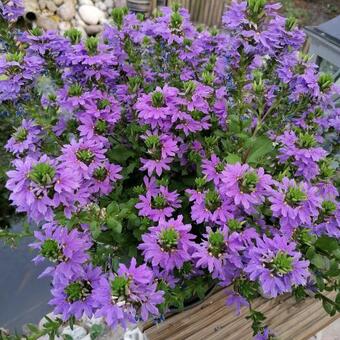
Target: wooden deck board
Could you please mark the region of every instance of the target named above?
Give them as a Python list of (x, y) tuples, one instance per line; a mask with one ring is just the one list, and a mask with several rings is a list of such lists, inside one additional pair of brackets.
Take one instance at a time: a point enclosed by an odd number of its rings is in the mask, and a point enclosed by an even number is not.
[[(149, 340), (243, 340), (252, 339), (252, 333), (249, 320), (244, 319), (248, 312), (246, 308), (242, 309), (240, 317), (235, 315), (235, 310), (225, 306), (225, 301), (226, 297), (224, 291), (219, 291), (197, 306), (183, 312), (170, 317), (164, 322), (158, 325), (152, 326), (146, 326), (145, 332)], [(285, 295), (275, 299), (267, 300), (260, 297), (254, 301), (254, 308), (265, 313), (268, 325), (281, 340), (306, 340), (340, 316), (329, 317), (323, 309), (320, 301), (310, 298), (298, 303), (291, 296)]]

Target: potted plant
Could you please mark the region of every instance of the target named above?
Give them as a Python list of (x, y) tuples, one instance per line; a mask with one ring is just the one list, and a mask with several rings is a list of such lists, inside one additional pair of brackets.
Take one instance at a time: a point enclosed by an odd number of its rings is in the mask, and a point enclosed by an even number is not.
[[(205, 297), (215, 285), (226, 287), (233, 284), (226, 298), (229, 304), (248, 307), (255, 336), (270, 338), (263, 314), (253, 308), (252, 302), (261, 292), (272, 299), (286, 292), (301, 298), (312, 290), (330, 316), (339, 311), (339, 294), (332, 301), (322, 291), (339, 291), (339, 209), (335, 179), (334, 142), (327, 140), (327, 132), (338, 129), (339, 110), (334, 107), (332, 96), (339, 91), (328, 74), (319, 74), (307, 56), (299, 52), (305, 37), (292, 18), (283, 18), (278, 13), (279, 5), (260, 0), (241, 1), (233, 1), (223, 17), (224, 30), (200, 30), (190, 22), (188, 12), (176, 5), (147, 20), (118, 8), (113, 11), (113, 26), (107, 25), (101, 35), (84, 40), (76, 29), (68, 30), (64, 37), (37, 29), (10, 38), (16, 39), (18, 48), (10, 50), (1, 59), (0, 101), (7, 110), (14, 110), (18, 104), (25, 108), (26, 117), (5, 146), (13, 155), (12, 168), (8, 173), (7, 187), (13, 205), (39, 227), (32, 247), (38, 251), (36, 262), (46, 260), (50, 263), (43, 275), (51, 276), (51, 305), (64, 322), (94, 315), (101, 318), (112, 328), (138, 320), (161, 319), (169, 310), (180, 309)], [(11, 0), (1, 6), (2, 16), (13, 21), (18, 15), (18, 1)], [(48, 78), (51, 86), (40, 86)]]

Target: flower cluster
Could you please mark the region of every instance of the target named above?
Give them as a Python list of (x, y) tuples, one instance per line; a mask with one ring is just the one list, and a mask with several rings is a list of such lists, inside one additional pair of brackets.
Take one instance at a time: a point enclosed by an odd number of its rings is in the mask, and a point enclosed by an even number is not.
[[(102, 34), (84, 40), (76, 29), (67, 30), (64, 37), (37, 29), (19, 35), (19, 50), (0, 57), (0, 102), (8, 111), (24, 106), (27, 116), (15, 130), (5, 147), (14, 157), (6, 186), (13, 205), (33, 222), (43, 222), (32, 245), (39, 253), (34, 262), (45, 260), (52, 262), (43, 274), (52, 276), (52, 304), (64, 320), (85, 315), (103, 317), (110, 327), (158, 316), (195, 298), (202, 298), (212, 285), (218, 284), (224, 287), (233, 284), (233, 291), (228, 293), (227, 305), (246, 306), (261, 293), (271, 297), (290, 292), (303, 297), (311, 286), (322, 300), (322, 290), (339, 289), (338, 278), (340, 208), (334, 178), (337, 161), (334, 155), (334, 142), (325, 136), (339, 130), (339, 112), (332, 98), (340, 92), (328, 74), (318, 74), (316, 65), (298, 51), (304, 40), (304, 34), (292, 18), (285, 19), (278, 14), (279, 6), (262, 0), (233, 1), (223, 16), (223, 30), (203, 30), (190, 23), (188, 12), (177, 5), (162, 9), (153, 17), (146, 19), (120, 8), (113, 10), (113, 25), (106, 25)], [(249, 309), (259, 339), (270, 334), (258, 312)], [(324, 299), (329, 314), (334, 314), (339, 304)], [(11, 6), (16, 2), (10, 1), (3, 6)]]

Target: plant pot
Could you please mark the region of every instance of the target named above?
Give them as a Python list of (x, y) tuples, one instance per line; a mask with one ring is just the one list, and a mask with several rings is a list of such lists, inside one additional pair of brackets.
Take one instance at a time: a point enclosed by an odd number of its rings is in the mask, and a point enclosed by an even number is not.
[(146, 13), (150, 12), (151, 6), (150, 0), (128, 0), (127, 3), (127, 5), (130, 11), (140, 13)]
[[(213, 340), (252, 340), (251, 322), (245, 318), (249, 313), (246, 307), (241, 309), (241, 315), (236, 315), (235, 310), (225, 305), (226, 296), (223, 290), (214, 293), (202, 302), (180, 313), (174, 314), (167, 316), (165, 321), (154, 326), (151, 322), (143, 324), (143, 328), (148, 340), (162, 340), (166, 339), (177, 340), (192, 340), (196, 339)], [(274, 299), (265, 299), (260, 297), (253, 301), (252, 307), (264, 313), (267, 318), (268, 326), (280, 340), (306, 340), (328, 325), (339, 316), (329, 317), (322, 307), (321, 301), (311, 298), (298, 302), (291, 296), (287, 294)], [(334, 299), (334, 293), (331, 293), (327, 296)]]

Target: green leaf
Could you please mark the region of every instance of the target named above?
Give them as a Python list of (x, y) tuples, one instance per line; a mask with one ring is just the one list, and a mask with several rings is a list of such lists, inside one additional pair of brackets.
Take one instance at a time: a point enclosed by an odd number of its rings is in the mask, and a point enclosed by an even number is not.
[(319, 254), (315, 254), (313, 258), (310, 261), (311, 263), (319, 269), (322, 270), (328, 270), (329, 268), (329, 262), (328, 258)]
[(264, 136), (260, 136), (256, 138), (254, 142), (250, 141), (250, 146), (251, 150), (249, 154), (247, 159), (247, 163), (256, 163), (263, 157), (269, 153), (274, 150), (273, 143), (268, 137)]
[(90, 230), (93, 237), (95, 239), (99, 236), (101, 232), (99, 224), (95, 221), (92, 221), (90, 224)]
[(137, 255), (137, 248), (134, 246), (130, 246), (128, 252), (129, 257), (136, 257)]
[(324, 280), (321, 276), (316, 276), (316, 282), (317, 286), (321, 292), (322, 291), (325, 289), (325, 285)]
[(68, 334), (64, 334), (63, 337), (64, 340), (73, 340), (73, 337), (72, 336)]
[(308, 259), (312, 259), (315, 255), (315, 249), (312, 245), (311, 247), (309, 247), (306, 253), (306, 258)]
[(134, 156), (134, 152), (132, 150), (125, 147), (121, 145), (118, 145), (111, 149), (107, 152), (107, 155), (110, 160), (111, 161), (115, 161), (119, 163), (123, 163), (129, 158), (133, 156)]
[(227, 163), (231, 164), (235, 164), (236, 163), (241, 162), (241, 157), (239, 155), (235, 154), (229, 154), (225, 159)]
[(118, 214), (120, 209), (118, 203), (114, 202), (113, 202), (109, 204), (106, 209), (108, 215), (116, 215)]
[(335, 315), (336, 311), (335, 306), (328, 301), (324, 299), (323, 300), (323, 307), (327, 313), (331, 316)]
[(108, 217), (106, 221), (107, 225), (110, 229), (116, 233), (120, 234), (122, 231), (122, 226), (121, 222), (112, 217)]
[(29, 330), (34, 333), (35, 333), (39, 332), (39, 328), (35, 325), (31, 323), (29, 323), (26, 325)]
[(332, 252), (338, 249), (339, 247), (337, 240), (334, 238), (332, 238), (327, 236), (323, 236), (319, 238), (318, 238), (315, 244), (316, 247), (326, 252)]
[(339, 265), (337, 260), (333, 259), (330, 263), (330, 267), (328, 271), (325, 274), (326, 276), (335, 277), (339, 275), (340, 274)]
[(104, 333), (104, 326), (99, 324), (94, 324), (91, 328), (90, 330), (90, 334), (91, 340), (95, 340), (96, 339), (101, 335)]

